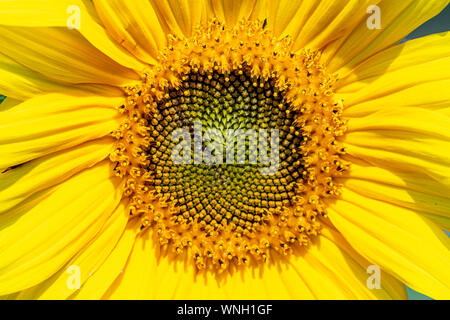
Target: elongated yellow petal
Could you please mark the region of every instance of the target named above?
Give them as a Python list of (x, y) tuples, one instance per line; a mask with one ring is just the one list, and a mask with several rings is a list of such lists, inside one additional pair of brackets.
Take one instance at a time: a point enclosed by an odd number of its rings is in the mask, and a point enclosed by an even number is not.
[(77, 293), (79, 289), (74, 286), (69, 286), (68, 283), (72, 274), (69, 272), (71, 267), (76, 267), (79, 271), (80, 285), (83, 285), (99, 268), (107, 258), (116, 245), (124, 230), (128, 221), (128, 215), (126, 211), (126, 201), (123, 201), (117, 208), (97, 234), (71, 261), (51, 278), (36, 286), (20, 293), (17, 299), (66, 299), (73, 294)]
[[(323, 49), (325, 46), (349, 33), (366, 14), (367, 7), (377, 3), (377, 1), (369, 0), (349, 0), (343, 1), (324, 0), (320, 1), (305, 1), (314, 4), (313, 11), (306, 16), (306, 21), (300, 26), (301, 20), (297, 21), (293, 19), (285, 32), (288, 31), (293, 35), (294, 43), (293, 48), (298, 51), (304, 47), (319, 49)], [(298, 31), (293, 29), (293, 25), (297, 25)], [(299, 13), (305, 15), (307, 12), (301, 12)]]
[(332, 57), (328, 66), (328, 70), (344, 75), (361, 62), (375, 54), (397, 43), (419, 26), (443, 10), (447, 5), (449, 1), (435, 0), (412, 0), (398, 1), (382, 0), (377, 4), (380, 10), (381, 24), (381, 29), (369, 29), (367, 25), (367, 21), (374, 12), (366, 15), (359, 23), (344, 41), (338, 41), (335, 46), (331, 45), (325, 51), (324, 56)]
[(353, 163), (346, 179), (337, 180), (348, 188), (365, 196), (384, 201), (411, 209), (417, 212), (431, 220), (446, 230), (450, 230), (450, 188), (422, 173), (416, 171), (396, 170), (388, 170), (365, 163), (356, 159), (347, 159)]
[(192, 34), (193, 28), (201, 22), (206, 20), (207, 14), (207, 8), (204, 0), (170, 0), (166, 1), (150, 0), (152, 6), (157, 14), (159, 22), (163, 28), (165, 33), (173, 34), (180, 37), (189, 36)]
[(94, 1), (96, 9), (102, 21), (109, 33), (114, 39), (131, 53), (146, 63), (155, 64), (159, 51), (166, 46), (166, 35), (162, 28), (155, 12), (149, 1), (145, 0), (135, 0), (127, 1), (115, 0), (111, 1), (103, 0)]
[(0, 174), (0, 214), (10, 209), (28, 197), (35, 193), (60, 183), (81, 171), (92, 166), (108, 157), (113, 147), (113, 137), (107, 137), (87, 143), (34, 160)]
[(344, 87), (358, 81), (363, 81), (363, 83), (368, 83), (373, 82), (374, 77), (382, 76), (388, 73), (402, 69), (406, 69), (433, 61), (450, 57), (450, 32), (443, 32), (445, 33), (434, 34), (405, 42), (399, 45), (393, 46), (374, 55), (357, 66), (346, 76), (342, 75), (337, 84), (339, 88)]
[(446, 141), (450, 141), (450, 118), (443, 115), (435, 111), (425, 109), (416, 107), (409, 107), (406, 113), (404, 108), (396, 108), (392, 107), (389, 109), (382, 109), (365, 117), (353, 118), (348, 122), (347, 132), (352, 134), (357, 133), (363, 133), (370, 132), (384, 136), (385, 130), (394, 134), (398, 133), (400, 138), (403, 133), (407, 132), (420, 134), (424, 136), (432, 137)]
[(424, 109), (437, 111), (444, 114), (449, 115), (448, 111), (450, 99), (450, 92), (446, 89), (450, 87), (450, 80), (442, 80), (423, 83), (385, 94), (381, 94), (377, 97), (360, 103), (355, 104), (344, 109), (345, 116), (349, 118), (356, 118), (369, 115), (380, 110), (389, 110), (395, 108), (402, 110), (406, 113), (409, 107), (419, 107)]
[[(0, 295), (11, 293), (31, 287), (50, 277), (63, 266), (96, 235), (119, 202), (121, 195), (118, 191), (118, 182), (111, 177), (110, 162), (107, 160), (93, 168), (86, 170), (58, 186), (52, 194), (32, 207), (17, 213), (12, 217), (10, 215), (0, 216), (0, 249), (2, 253), (0, 260)], [(14, 223), (9, 223), (12, 218)]]
[[(429, 93), (416, 90), (423, 89), (420, 85), (425, 83), (434, 82), (438, 84), (442, 81), (449, 81), (450, 57), (439, 59), (420, 64), (411, 64), (410, 66), (389, 72), (379, 76), (375, 76), (364, 81), (360, 81), (352, 83), (338, 90), (339, 96), (344, 99), (345, 104), (348, 107), (392, 94), (397, 94), (403, 90), (414, 87), (416, 91), (409, 90), (408, 93), (419, 99), (423, 96)], [(433, 102), (433, 97), (429, 97), (429, 101)]]
[(266, 10), (267, 22), (270, 29), (274, 31), (275, 35), (281, 38), (288, 36), (293, 39), (293, 50), (299, 50), (305, 47), (317, 49), (321, 50), (331, 43), (340, 41), (346, 37), (366, 15), (366, 10), (369, 5), (376, 5), (380, 0), (371, 1), (367, 0), (353, 0), (337, 1), (327, 0), (313, 1), (309, 0), (303, 1), (274, 0), (272, 1), (266, 1)]
[(24, 101), (13, 99), (15, 98), (6, 97), (0, 104), (0, 111), (4, 111), (12, 108), (23, 102)]
[[(320, 248), (314, 247), (308, 248), (308, 252), (306, 252), (304, 257), (298, 258), (293, 258), (290, 262), (292, 266), (296, 271), (299, 276), (303, 279), (313, 294), (315, 299), (367, 299), (369, 296), (358, 291), (363, 284), (356, 278), (353, 271), (344, 275), (339, 280), (333, 273), (340, 269), (342, 262), (338, 260), (337, 256), (333, 257), (330, 248), (325, 247), (330, 243), (322, 239), (316, 244)], [(333, 266), (326, 265), (329, 263), (328, 259), (333, 259)], [(349, 270), (341, 269), (340, 272), (349, 272)], [(339, 256), (343, 253), (339, 251)], [(351, 282), (345, 282), (345, 279)]]
[(257, 0), (210, 0), (207, 1), (208, 5), (208, 11), (210, 16), (218, 18), (220, 21), (224, 22), (228, 25), (235, 25), (238, 21), (246, 19), (252, 19), (260, 18), (262, 12), (265, 8), (265, 1)]
[(430, 178), (425, 174), (417, 172), (410, 172), (402, 170), (393, 171), (374, 166), (353, 163), (347, 177), (339, 180), (349, 188), (356, 192), (360, 192), (366, 196), (385, 201), (426, 213), (440, 215), (446, 217), (450, 217), (450, 189), (445, 187), (442, 183)]
[(78, 145), (83, 142), (103, 137), (108, 134), (120, 124), (120, 115), (114, 107), (122, 104), (122, 98), (88, 97), (76, 97), (60, 94), (49, 94), (34, 98), (1, 113), (0, 122), (0, 168), (7, 168), (51, 153)]
[(0, 300), (15, 300), (17, 297), (19, 293), (15, 293), (11, 294), (2, 296), (0, 296)]
[(390, 273), (412, 288), (431, 297), (439, 299), (448, 299), (450, 295), (450, 275), (448, 271), (450, 267), (450, 240), (435, 224), (413, 211), (390, 204), (386, 202), (372, 199), (359, 195), (345, 188), (342, 193), (342, 199), (329, 204), (329, 214), (331, 221), (353, 247), (364, 257), (382, 269)]
[[(154, 248), (151, 240), (147, 237), (138, 236), (133, 246), (132, 251), (124, 268), (123, 271), (117, 278), (106, 293), (104, 298), (121, 299), (130, 299), (131, 295), (135, 299), (151, 299), (151, 292), (157, 291), (159, 278), (163, 275), (155, 271), (156, 259), (156, 251), (158, 251), (158, 247)], [(174, 288), (173, 283), (177, 280), (173, 277), (166, 286), (172, 288), (172, 294), (174, 294), (173, 289)], [(180, 273), (185, 272), (185, 268), (181, 268)], [(167, 273), (171, 271), (171, 269), (164, 269)]]
[(13, 99), (24, 100), (46, 91), (61, 91), (67, 87), (45, 78), (37, 72), (32, 71), (25, 67), (17, 63), (13, 60), (1, 54), (0, 55), (0, 92), (4, 95)]
[[(41, 0), (37, 1), (31, 0), (3, 0), (1, 4), (0, 10), (1, 24), (7, 25), (24, 26), (66, 26), (69, 15), (67, 12), (68, 4), (69, 2), (63, 0), (59, 1), (49, 0)], [(81, 1), (73, 0), (72, 4), (77, 5), (81, 3)]]
[(123, 67), (95, 48), (75, 30), (69, 30), (65, 28), (35, 28), (0, 26), (0, 40), (2, 44), (0, 52), (17, 62), (49, 78), (65, 83), (91, 83), (115, 85), (123, 85), (139, 79), (138, 74), (131, 70)]
[(365, 117), (350, 119), (349, 124), (349, 130), (344, 139), (347, 150), (349, 154), (369, 162), (375, 165), (396, 170), (408, 170), (425, 174), (439, 182), (450, 187), (450, 157), (448, 153), (450, 146), (450, 118), (428, 110), (410, 107), (407, 113), (403, 112), (399, 109), (383, 110)]
[(129, 221), (124, 232), (122, 234), (115, 247), (104, 262), (92, 276), (88, 278), (80, 290), (75, 293), (73, 297), (75, 299), (101, 299), (114, 281), (123, 271), (123, 269), (131, 253), (136, 236), (139, 230), (140, 224), (139, 219), (134, 219)]
[(98, 23), (95, 11), (91, 2), (86, 0), (61, 0), (57, 1), (51, 0), (8, 0), (2, 2), (0, 9), (0, 25), (12, 26), (35, 27), (61, 27), (66, 28), (74, 24), (74, 19), (79, 19), (80, 25), (78, 31), (94, 46), (106, 55), (121, 65), (131, 69), (140, 70), (145, 67), (137, 60), (123, 50), (120, 45), (111, 40), (103, 27)]
[[(58, 92), (71, 93), (75, 95), (87, 95), (91, 94), (110, 95), (120, 96), (120, 89), (108, 86), (93, 84), (67, 85), (48, 79), (41, 74), (31, 70), (21, 65), (4, 55), (0, 54), (0, 92), (9, 98), (23, 101), (33, 97), (36, 95), (48, 92)], [(2, 104), (1, 110), (5, 110), (7, 104), (3, 103)]]
[[(432, 159), (421, 158), (417, 155), (401, 153), (393, 151), (388, 151), (381, 149), (376, 149), (368, 147), (362, 147), (350, 144), (345, 144), (345, 147), (349, 153), (358, 158), (366, 160), (372, 164), (378, 166), (392, 170), (397, 170), (401, 169), (413, 172), (425, 173), (431, 178), (433, 178), (437, 181), (447, 186), (450, 186), (449, 175), (449, 169), (448, 164), (444, 164), (438, 163)], [(431, 148), (427, 151), (426, 144), (421, 148), (428, 153), (427, 158), (431, 157)], [(442, 150), (440, 156), (446, 156)], [(369, 140), (373, 138), (375, 137), (370, 137)], [(402, 143), (399, 140), (399, 145)], [(442, 146), (438, 146), (439, 149)]]
[[(407, 107), (420, 107), (445, 113), (450, 101), (450, 93), (447, 89), (450, 85), (449, 72), (450, 60), (449, 32), (409, 41), (402, 45), (383, 51), (361, 64), (347, 77), (338, 82), (339, 87), (338, 92), (340, 97), (344, 99), (345, 105), (344, 115), (349, 118), (365, 116), (380, 110), (388, 110), (392, 109), (403, 110)], [(435, 116), (440, 116), (438, 112)]]
[(266, 1), (267, 26), (271, 30), (273, 30), (275, 36), (282, 38), (288, 35), (295, 39), (297, 36), (308, 17), (313, 11), (314, 4), (313, 1), (300, 1), (278, 0), (273, 1)]
[[(364, 180), (347, 178), (348, 179), (337, 180), (338, 182), (343, 184), (345, 187), (364, 196), (387, 202), (407, 208), (411, 209), (425, 215), (425, 216), (444, 228), (448, 228), (450, 221), (450, 199), (446, 197), (401, 188), (379, 183)], [(450, 192), (448, 188), (446, 192)]]
[[(326, 227), (321, 230), (321, 239), (325, 238), (338, 246), (341, 252), (337, 254), (345, 259), (345, 263), (341, 264), (336, 264), (336, 267), (341, 268), (350, 267), (353, 272), (349, 272), (359, 279), (357, 286), (359, 286), (360, 293), (358, 297), (366, 295), (371, 299), (383, 299), (406, 300), (407, 298), (406, 289), (403, 283), (394, 277), (380, 269), (380, 275), (381, 279), (379, 288), (369, 288), (367, 284), (369, 275), (368, 268), (373, 265), (358, 253), (345, 239), (340, 232), (333, 227), (329, 220), (325, 220)], [(335, 265), (333, 262), (333, 256), (329, 255), (329, 261), (327, 265), (331, 267)], [(343, 275), (343, 272), (339, 272), (338, 275)]]
[[(380, 289), (372, 289), (368, 287), (367, 282), (368, 276), (367, 269), (371, 264), (352, 249), (341, 235), (330, 228), (324, 228), (323, 231), (324, 236), (320, 236), (316, 244), (308, 249), (305, 254), (305, 259), (306, 263), (316, 270), (328, 276), (328, 283), (335, 283), (345, 294), (347, 299), (406, 299), (406, 292), (404, 288), (399, 290), (402, 285), (399, 281), (394, 279), (386, 274), (381, 275)], [(317, 299), (326, 299), (331, 297), (325, 288), (331, 287), (329, 285), (321, 284), (311, 280), (310, 287), (317, 287), (316, 291), (321, 294), (317, 294)], [(309, 272), (307, 275), (304, 269), (299, 266), (298, 273), (305, 273), (304, 278), (308, 279)]]
[(432, 221), (442, 229), (448, 232), (450, 232), (450, 219), (449, 217), (436, 214), (431, 214), (426, 212), (418, 211), (417, 210), (418, 213)]
[[(383, 288), (373, 293), (367, 286), (367, 277), (366, 268), (370, 264), (346, 244), (345, 240), (334, 233), (328, 233), (328, 238), (323, 237), (300, 256), (285, 259), (274, 252), (271, 253), (273, 260), (260, 268), (249, 266), (218, 275), (210, 272), (199, 272), (190, 264), (186, 264), (183, 258), (174, 258), (172, 254), (155, 246), (150, 232), (146, 232), (138, 237), (123, 273), (116, 280), (104, 298), (121, 299), (188, 299), (300, 299), (341, 299), (356, 298), (360, 299), (391, 298), (400, 299), (405, 297), (405, 293), (398, 281), (387, 275)], [(340, 246), (348, 246), (345, 250)], [(341, 242), (338, 246), (335, 241)], [(339, 271), (339, 277), (335, 274)]]
[[(155, 244), (151, 232), (146, 232), (138, 237), (123, 273), (119, 276), (105, 296), (109, 299), (150, 299), (241, 299), (245, 297), (260, 298), (264, 297), (287, 298), (291, 297), (280, 275), (276, 267), (260, 269), (249, 268), (242, 270), (236, 270), (231, 277), (228, 273), (220, 275), (208, 272), (197, 272), (192, 264), (186, 263), (183, 258), (174, 258), (173, 254)], [(302, 291), (305, 298), (312, 296), (307, 287), (301, 282), (297, 282), (297, 292)], [(277, 293), (268, 290), (271, 284), (278, 289)], [(268, 281), (264, 284), (263, 276)], [(290, 276), (296, 272), (288, 272)], [(288, 269), (285, 264), (283, 269)]]

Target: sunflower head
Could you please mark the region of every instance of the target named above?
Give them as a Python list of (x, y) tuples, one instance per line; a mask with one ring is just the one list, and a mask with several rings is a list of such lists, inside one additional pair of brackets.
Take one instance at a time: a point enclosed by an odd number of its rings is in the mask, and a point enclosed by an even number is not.
[(405, 285), (436, 298), (450, 298), (450, 241), (441, 229), (450, 229), (450, 203), (449, 32), (401, 43), (407, 34), (442, 10), (449, 1), (433, 0), (377, 1), (231, 0), (41, 0), (0, 1), (0, 93), (7, 97), (0, 106), (0, 297), (35, 298), (126, 298), (337, 299), (405, 298)]

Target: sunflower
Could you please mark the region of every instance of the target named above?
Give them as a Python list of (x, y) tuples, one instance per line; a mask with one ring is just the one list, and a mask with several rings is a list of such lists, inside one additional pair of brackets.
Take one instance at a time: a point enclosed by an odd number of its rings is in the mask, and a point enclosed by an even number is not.
[[(405, 285), (436, 299), (450, 299), (450, 242), (443, 230), (450, 230), (450, 34), (442, 33), (398, 44), (406, 35), (446, 7), (448, 0), (348, 0), (344, 1), (304, 0), (204, 0), (93, 0), (7, 0), (0, 3), (0, 92), (7, 97), (0, 107), (0, 297), (13, 299), (406, 299)], [(220, 135), (231, 129), (257, 133), (269, 155), (278, 159), (275, 171), (246, 142), (243, 149), (227, 143), (227, 154), (245, 159), (238, 163), (221, 162), (223, 149), (215, 148), (215, 163), (206, 163), (204, 140), (221, 140), (207, 135), (212, 130)], [(180, 143), (193, 148), (178, 152), (187, 162), (175, 162)], [(380, 14), (382, 26), (370, 25), (371, 14)], [(173, 139), (176, 132), (183, 133), (178, 141)]]

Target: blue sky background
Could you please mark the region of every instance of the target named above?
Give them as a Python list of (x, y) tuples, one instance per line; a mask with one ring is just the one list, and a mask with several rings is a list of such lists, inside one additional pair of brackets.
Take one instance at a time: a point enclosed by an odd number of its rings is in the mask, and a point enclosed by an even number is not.
[(437, 33), (446, 31), (450, 31), (450, 5), (448, 5), (439, 15), (428, 21), (414, 31), (405, 38), (405, 40), (410, 40), (416, 38), (425, 36), (429, 34)]
[[(428, 21), (415, 30), (406, 37), (402, 42), (421, 37), (431, 34), (436, 33), (450, 31), (450, 5), (448, 5), (439, 15)], [(430, 300), (432, 299), (407, 287), (408, 298), (411, 300)], [(0, 104), (4, 99), (4, 97), (0, 95)], [(450, 237), (450, 233), (446, 232), (449, 237)]]

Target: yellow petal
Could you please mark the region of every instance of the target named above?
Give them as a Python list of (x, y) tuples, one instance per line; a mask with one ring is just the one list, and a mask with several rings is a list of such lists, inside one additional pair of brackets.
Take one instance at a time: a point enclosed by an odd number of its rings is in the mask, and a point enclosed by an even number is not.
[[(374, 99), (378, 99), (387, 95), (395, 94), (398, 95), (398, 92), (415, 86), (415, 92), (411, 90), (407, 92), (418, 99), (422, 99), (423, 95), (427, 95), (429, 93), (417, 89), (425, 87), (419, 87), (419, 85), (431, 82), (439, 84), (441, 81), (449, 81), (450, 57), (434, 60), (418, 64), (412, 63), (407, 67), (385, 73), (379, 76), (375, 76), (362, 81), (354, 82), (337, 90), (338, 95), (344, 99), (344, 103), (348, 107)], [(433, 102), (433, 97), (429, 97), (429, 101)]]
[(72, 259), (58, 272), (49, 279), (34, 287), (21, 292), (17, 299), (43, 299), (47, 300), (62, 299), (66, 299), (73, 294), (77, 293), (79, 289), (73, 286), (69, 286), (68, 283), (72, 274), (68, 272), (69, 268), (74, 266), (79, 269), (80, 285), (83, 285), (89, 278), (93, 276), (110, 254), (116, 245), (124, 230), (128, 221), (128, 212), (126, 212), (126, 201), (124, 201), (117, 208), (94, 238)]
[(60, 94), (48, 94), (31, 99), (11, 109), (1, 112), (0, 123), (0, 168), (8, 168), (53, 152), (66, 149), (87, 141), (99, 138), (108, 134), (118, 126), (120, 121), (120, 113), (114, 108), (123, 102), (123, 98), (89, 97), (76, 97)]
[[(290, 34), (293, 38), (294, 42), (293, 46), (294, 50), (299, 50), (305, 47), (317, 49), (323, 49), (325, 46), (349, 33), (366, 14), (367, 7), (377, 3), (377, 1), (369, 0), (348, 0), (344, 1), (323, 0), (319, 1), (305, 1), (299, 9), (297, 15), (290, 22), (283, 34)], [(308, 4), (309, 13), (303, 8)], [(298, 15), (307, 16), (302, 19), (298, 19)]]
[[(66, 26), (69, 16), (68, 10), (69, 2), (62, 0), (41, 0), (37, 1), (31, 0), (3, 0), (0, 9), (1, 24), (15, 26)], [(83, 1), (73, 0), (72, 5), (80, 5)]]
[(70, 30), (66, 28), (37, 28), (0, 26), (0, 40), (2, 44), (0, 52), (18, 63), (51, 79), (65, 83), (91, 83), (115, 85), (123, 85), (139, 79), (138, 74), (131, 70), (123, 67), (98, 50), (93, 46), (75, 30)]
[(13, 60), (1, 54), (0, 55), (0, 92), (4, 95), (13, 99), (24, 100), (46, 91), (62, 91), (66, 86), (57, 83), (45, 78), (37, 72), (32, 71), (17, 63)]
[(131, 69), (140, 70), (144, 68), (144, 65), (123, 50), (120, 46), (110, 39), (106, 31), (97, 21), (98, 18), (91, 2), (86, 0), (41, 0), (37, 1), (33, 0), (2, 1), (2, 5), (0, 9), (0, 25), (31, 27), (61, 27), (66, 28), (76, 17), (76, 10), (79, 10), (80, 18), (80, 27), (79, 32), (94, 46), (106, 55), (121, 65)]
[(314, 5), (313, 1), (300, 1), (278, 0), (266, 1), (267, 27), (273, 31), (276, 37), (283, 38), (289, 35), (290, 36), (295, 39), (300, 31), (305, 22), (308, 18), (309, 14), (313, 12)]
[[(449, 178), (450, 174), (448, 164), (444, 164), (438, 163), (431, 159), (420, 158), (420, 155), (407, 154), (379, 149), (375, 149), (368, 147), (362, 147), (350, 144), (345, 144), (345, 147), (349, 153), (358, 158), (363, 159), (374, 165), (393, 170), (407, 170), (410, 172), (417, 172), (427, 174), (431, 178), (432, 178), (448, 187), (450, 186), (450, 180)], [(430, 146), (427, 157), (433, 157), (430, 156), (433, 151)], [(426, 150), (426, 145), (422, 148)], [(442, 155), (443, 151), (441, 150), (441, 157)]]
[[(269, 292), (261, 279), (262, 270), (253, 270), (240, 272), (236, 271), (233, 277), (202, 272), (197, 272), (191, 261), (187, 261), (183, 258), (174, 258), (173, 254), (165, 249), (161, 250), (160, 246), (155, 244), (151, 230), (138, 236), (132, 252), (123, 273), (119, 276), (104, 297), (110, 299), (225, 299), (260, 298), (270, 296), (274, 298), (288, 298), (290, 295), (278, 272), (271, 272), (268, 268), (264, 269), (264, 276), (268, 278), (267, 285), (271, 284), (279, 290)], [(298, 291), (305, 290), (309, 291), (301, 281), (297, 286)]]
[(350, 118), (356, 118), (369, 115), (372, 113), (382, 110), (388, 110), (395, 108), (402, 110), (406, 113), (409, 107), (418, 107), (429, 110), (433, 110), (443, 114), (450, 115), (449, 111), (450, 93), (448, 89), (450, 86), (450, 80), (442, 80), (423, 83), (385, 94), (369, 100), (349, 106), (344, 109), (344, 116)]
[(427, 212), (416, 211), (420, 214), (428, 219), (432, 221), (442, 229), (448, 231), (446, 232), (450, 232), (450, 218), (448, 217), (435, 214), (425, 213)]
[(305, 47), (321, 50), (331, 43), (338, 42), (346, 37), (356, 26), (366, 14), (367, 7), (370, 5), (375, 5), (381, 0), (352, 0), (340, 1), (324, 0), (314, 1), (310, 0), (302, 1), (276, 0), (266, 1), (266, 9), (267, 23), (270, 29), (274, 31), (275, 35), (280, 38), (288, 36), (293, 39), (293, 50), (299, 50)]
[(89, 299), (101, 299), (110, 286), (114, 281), (123, 271), (123, 269), (132, 250), (134, 242), (140, 226), (140, 219), (134, 219), (129, 221), (124, 231), (114, 248), (104, 262), (91, 277), (89, 277), (79, 291), (76, 292), (73, 297), (75, 299), (80, 299), (84, 300)]
[(434, 34), (405, 42), (402, 44), (391, 47), (376, 54), (355, 67), (349, 74), (340, 78), (337, 84), (339, 88), (344, 87), (358, 81), (363, 81), (363, 83), (370, 83), (378, 76), (382, 76), (388, 73), (402, 69), (406, 69), (420, 65), (432, 61), (449, 58), (450, 54), (450, 32), (443, 32), (445, 33)]
[(208, 7), (208, 11), (211, 17), (215, 17), (228, 25), (235, 25), (238, 21), (243, 20), (254, 18), (254, 19), (262, 17), (261, 13), (265, 9), (265, 5), (264, 1), (258, 0), (210, 0), (207, 1)]
[(431, 220), (444, 229), (448, 229), (450, 225), (450, 199), (448, 198), (448, 194), (450, 194), (450, 189), (444, 188), (448, 193), (447, 197), (415, 191), (407, 189), (392, 186), (381, 183), (376, 183), (364, 180), (347, 178), (348, 179), (340, 179), (336, 181), (343, 184), (347, 188), (364, 196), (407, 208), (411, 209)]
[(401, 170), (393, 171), (374, 166), (352, 163), (351, 169), (346, 178), (337, 180), (348, 188), (365, 196), (408, 208), (420, 213), (447, 228), (450, 221), (450, 188), (446, 187), (437, 181), (430, 178), (423, 173), (402, 171)]
[(0, 295), (12, 293), (32, 287), (51, 276), (62, 267), (82, 248), (96, 235), (119, 202), (121, 196), (118, 183), (111, 175), (110, 161), (106, 160), (101, 164), (86, 170), (58, 186), (51, 195), (31, 207), (15, 213), (13, 217), (9, 214), (0, 216), (0, 249), (2, 253), (0, 257)]
[(288, 35), (295, 38), (297, 35), (312, 8), (313, 4), (309, 1), (300, 1), (278, 0), (273, 1), (266, 1), (267, 27), (273, 32), (276, 37), (282, 38)]
[(131, 0), (126, 2), (119, 0), (96, 0), (94, 3), (99, 16), (109, 33), (116, 41), (130, 52), (143, 61), (150, 64), (155, 64), (160, 50), (166, 46), (166, 36), (159, 22), (155, 12), (148, 0)]
[(363, 133), (368, 132), (376, 134), (380, 134), (380, 137), (384, 136), (384, 131), (389, 131), (393, 134), (399, 133), (399, 137), (405, 132), (416, 133), (424, 136), (432, 137), (446, 141), (450, 141), (450, 118), (443, 115), (435, 111), (425, 109), (416, 107), (411, 107), (406, 110), (399, 107), (392, 106), (389, 108), (383, 108), (377, 112), (368, 115), (364, 117), (352, 118), (348, 120), (347, 132), (352, 134), (357, 133)]
[[(407, 208), (411, 209), (423, 215), (445, 229), (447, 229), (450, 224), (450, 198), (411, 190), (392, 186), (381, 183), (376, 183), (364, 180), (347, 178), (347, 179), (336, 180), (347, 188), (364, 196)], [(447, 192), (450, 192), (450, 191), (447, 187)]]
[(14, 99), (9, 97), (5, 97), (3, 101), (3, 102), (0, 103), (0, 111), (4, 111), (12, 108), (23, 102), (24, 101)]
[(450, 267), (450, 240), (435, 224), (413, 211), (390, 204), (386, 202), (372, 199), (359, 195), (345, 188), (342, 193), (342, 199), (328, 203), (329, 217), (335, 226), (355, 249), (368, 260), (394, 276), (413, 289), (436, 299), (450, 299), (450, 275), (448, 271)]
[(155, 11), (158, 17), (158, 19), (166, 34), (173, 34), (179, 37), (190, 36), (195, 26), (206, 20), (207, 9), (204, 0), (170, 0), (166, 1), (150, 0), (151, 4)]
[[(402, 283), (395, 279), (384, 273), (381, 274), (380, 288), (376, 288), (370, 289), (367, 284), (369, 276), (367, 272), (368, 268), (372, 264), (359, 255), (338, 232), (329, 227), (322, 228), (322, 236), (318, 237), (317, 242), (306, 251), (305, 256), (306, 262), (319, 272), (321, 272), (329, 277), (328, 283), (334, 283), (344, 291), (347, 299), (406, 299), (406, 291)], [(327, 291), (320, 287), (320, 283), (311, 282), (310, 286), (317, 286), (319, 291), (323, 291), (323, 295), (318, 295), (317, 298), (322, 299), (328, 299)], [(298, 272), (305, 273), (305, 278), (309, 278), (304, 269), (300, 268)], [(324, 283), (322, 286), (327, 287)]]
[(0, 300), (13, 300), (17, 299), (17, 297), (19, 293), (13, 293), (15, 294), (3, 295), (5, 296), (0, 296)]
[[(369, 275), (368, 268), (373, 265), (358, 253), (345, 239), (340, 232), (333, 227), (329, 220), (325, 220), (324, 223), (325, 227), (321, 229), (321, 239), (326, 239), (338, 246), (341, 252), (334, 251), (345, 259), (345, 263), (341, 264), (337, 264), (337, 268), (350, 268), (358, 279), (358, 284), (354, 284), (351, 289), (356, 289), (357, 285), (360, 292), (359, 297), (366, 295), (370, 299), (383, 299), (406, 300), (407, 296), (406, 289), (403, 283), (382, 270), (380, 270), (381, 274), (380, 288), (374, 288), (370, 289), (367, 285)], [(333, 260), (336, 259), (330, 253), (328, 266), (334, 266)], [(344, 273), (339, 273), (340, 275)]]
[[(187, 260), (186, 254), (176, 258), (171, 253), (155, 244), (150, 231), (138, 236), (132, 252), (123, 273), (119, 276), (106, 294), (104, 298), (117, 299), (313, 299), (317, 298), (328, 299), (339, 299), (358, 298), (362, 299), (381, 298), (401, 298), (405, 297), (398, 289), (399, 282), (388, 277), (386, 287), (377, 292), (371, 292), (366, 285), (367, 274), (361, 261), (366, 261), (360, 257), (357, 261), (341, 249), (331, 240), (324, 238), (307, 250), (304, 256), (291, 257), (287, 259), (271, 252), (272, 261), (262, 266), (248, 266), (220, 274), (196, 271), (191, 261)], [(346, 242), (341, 237), (340, 242)]]
[[(20, 100), (26, 100), (35, 96), (36, 95), (48, 92), (58, 92), (71, 93), (75, 95), (86, 95), (90, 94), (111, 95), (120, 95), (120, 89), (114, 87), (92, 84), (68, 85), (56, 82), (45, 77), (37, 72), (31, 70), (17, 63), (13, 60), (1, 54), (0, 55), (0, 92), (10, 98)], [(6, 104), (2, 103), (2, 110), (5, 109)]]
[(450, 118), (425, 109), (410, 107), (406, 113), (398, 109), (388, 110), (383, 110), (361, 118), (354, 118), (349, 121), (349, 131), (343, 140), (349, 154), (373, 164), (384, 168), (423, 173), (445, 185), (450, 186), (450, 157), (447, 151), (450, 147)]
[(389, 110), (396, 106), (399, 110), (403, 107), (420, 107), (439, 111), (444, 113), (450, 102), (450, 91), (445, 89), (450, 86), (448, 69), (450, 64), (449, 32), (409, 41), (402, 45), (383, 51), (364, 62), (354, 69), (350, 75), (343, 79), (338, 81), (339, 88), (338, 93), (340, 97), (344, 99), (345, 107), (344, 116), (349, 117), (359, 117), (367, 115), (382, 109)]
[(60, 183), (66, 180), (75, 174), (87, 168), (91, 167), (97, 163), (107, 158), (113, 147), (114, 141), (112, 137), (108, 137), (90, 142), (62, 151), (28, 162), (16, 168), (12, 169), (0, 174), (0, 214), (12, 208), (31, 195), (35, 193)]
[(373, 13), (366, 15), (346, 38), (345, 41), (337, 41), (335, 45), (330, 45), (325, 51), (324, 55), (331, 58), (328, 66), (328, 70), (337, 72), (341, 75), (345, 75), (358, 64), (376, 53), (397, 43), (419, 26), (439, 13), (447, 6), (448, 1), (436, 0), (413, 0), (397, 1), (383, 0), (378, 3), (381, 15), (381, 29), (369, 29), (367, 26), (367, 21)]

